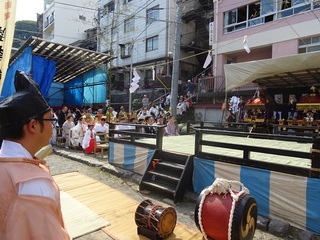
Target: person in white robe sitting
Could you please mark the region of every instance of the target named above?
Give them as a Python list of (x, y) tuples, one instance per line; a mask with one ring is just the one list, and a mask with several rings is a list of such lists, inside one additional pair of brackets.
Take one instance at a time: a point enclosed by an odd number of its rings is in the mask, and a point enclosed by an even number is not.
[(74, 120), (73, 122), (73, 118), (70, 114), (68, 117), (67, 115), (67, 120), (63, 123), (62, 128), (62, 136), (65, 140), (65, 147), (68, 148), (69, 148), (70, 142), (70, 128), (71, 130), (74, 126), (75, 128)]
[(85, 118), (85, 116), (82, 116), (79, 120), (77, 125), (74, 127), (70, 129), (70, 146), (72, 146), (78, 149), (81, 149), (81, 146), (84, 135), (87, 129), (87, 124)]

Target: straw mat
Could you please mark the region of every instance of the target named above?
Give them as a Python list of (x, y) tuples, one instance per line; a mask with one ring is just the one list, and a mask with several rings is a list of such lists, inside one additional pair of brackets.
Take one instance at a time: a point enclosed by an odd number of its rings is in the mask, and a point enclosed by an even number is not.
[[(135, 213), (140, 203), (122, 193), (117, 190), (80, 173), (76, 172), (71, 172), (53, 176), (60, 188), (62, 190), (90, 209), (111, 224), (103, 229), (103, 231), (113, 238), (123, 240), (147, 240), (147, 238), (137, 234), (137, 226), (135, 222)], [(166, 240), (198, 240), (202, 239), (201, 233), (180, 223), (177, 223), (173, 233)]]
[(60, 195), (61, 199), (61, 204), (64, 220), (69, 234), (72, 238), (76, 238), (97, 230), (109, 225), (110, 225), (106, 220), (102, 218), (86, 206), (75, 199), (65, 192), (61, 191)]

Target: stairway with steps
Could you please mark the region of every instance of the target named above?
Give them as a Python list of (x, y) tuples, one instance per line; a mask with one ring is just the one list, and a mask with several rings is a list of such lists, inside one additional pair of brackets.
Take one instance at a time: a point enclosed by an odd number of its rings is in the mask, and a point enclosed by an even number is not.
[(182, 201), (185, 192), (187, 188), (193, 189), (192, 188), (193, 156), (189, 155), (185, 155), (157, 150), (154, 155), (147, 168), (140, 182), (139, 188), (141, 192), (142, 190), (155, 191), (160, 191), (165, 195), (172, 199), (175, 204)]

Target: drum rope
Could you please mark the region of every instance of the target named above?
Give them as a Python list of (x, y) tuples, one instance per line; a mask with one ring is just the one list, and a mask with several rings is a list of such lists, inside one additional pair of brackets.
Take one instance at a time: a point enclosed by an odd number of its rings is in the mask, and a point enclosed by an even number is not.
[[(198, 212), (198, 219), (201, 231), (205, 240), (209, 240), (204, 230), (204, 228), (202, 222), (202, 216), (201, 216), (203, 204), (206, 197), (209, 194), (217, 193), (219, 195), (224, 194), (224, 197), (228, 192), (232, 198), (232, 207), (230, 211), (230, 214), (228, 226), (228, 240), (231, 240), (232, 224), (233, 217), (236, 203), (239, 199), (241, 195), (245, 193), (249, 195), (250, 192), (241, 182), (232, 180), (229, 180), (221, 178), (217, 178), (213, 183), (212, 185), (207, 188), (203, 189), (201, 193), (199, 194), (203, 196), (200, 202)], [(236, 194), (232, 191), (231, 186), (232, 184), (236, 184), (240, 186), (241, 186), (241, 191), (240, 191)]]

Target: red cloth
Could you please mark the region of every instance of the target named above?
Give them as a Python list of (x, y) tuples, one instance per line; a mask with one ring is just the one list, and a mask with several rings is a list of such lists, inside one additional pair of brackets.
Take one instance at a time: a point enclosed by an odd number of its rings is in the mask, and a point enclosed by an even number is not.
[[(91, 139), (89, 145), (89, 147), (85, 149), (86, 154), (89, 154), (93, 152), (94, 150), (94, 139)], [(101, 150), (97, 148), (96, 150)]]

